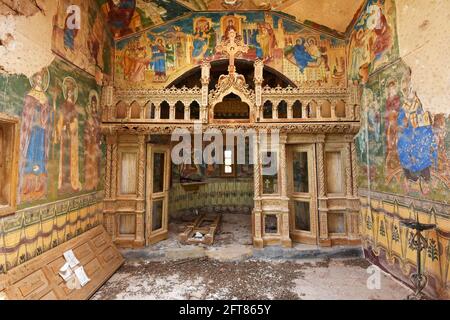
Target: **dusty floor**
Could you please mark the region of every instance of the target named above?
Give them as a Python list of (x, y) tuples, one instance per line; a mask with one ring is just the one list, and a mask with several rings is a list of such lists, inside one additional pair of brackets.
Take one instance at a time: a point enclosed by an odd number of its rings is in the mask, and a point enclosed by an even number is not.
[(410, 291), (386, 275), (381, 274), (381, 290), (369, 290), (366, 285), (369, 275), (367, 271), (368, 264), (364, 259), (305, 262), (247, 261), (233, 262), (222, 262), (206, 258), (189, 260), (165, 262), (151, 261), (136, 261), (126, 263), (97, 293), (93, 298), (94, 300), (111, 299), (125, 300), (130, 299), (188, 299), (192, 300), (205, 299), (354, 299), (404, 299)]

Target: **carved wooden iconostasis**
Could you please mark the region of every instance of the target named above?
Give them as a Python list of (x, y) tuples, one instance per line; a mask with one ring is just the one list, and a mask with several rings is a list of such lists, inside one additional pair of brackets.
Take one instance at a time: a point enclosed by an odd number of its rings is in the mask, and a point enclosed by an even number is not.
[[(360, 128), (359, 107), (355, 88), (337, 85), (298, 87), (288, 79), (270, 71), (261, 59), (253, 59), (252, 74), (239, 74), (240, 56), (248, 52), (249, 47), (231, 26), (215, 49), (229, 58), (227, 71), (218, 76), (210, 60), (204, 59), (200, 65), (200, 72), (187, 72), (184, 80), (175, 80), (176, 87), (161, 89), (118, 89), (111, 86), (104, 88), (102, 130), (107, 140), (104, 220), (106, 228), (117, 245), (125, 247), (143, 247), (168, 238), (168, 219), (184, 212), (209, 208), (219, 211), (231, 206), (251, 213), (253, 246), (280, 245), (290, 248), (294, 242), (323, 246), (359, 244), (359, 201), (356, 182), (356, 149), (353, 138)], [(202, 133), (212, 128), (225, 136), (227, 129), (239, 129), (245, 135), (257, 133), (247, 144), (247, 151), (252, 153), (254, 164), (234, 165), (236, 150), (224, 150), (224, 157), (231, 157), (223, 166), (193, 165), (172, 166), (171, 152), (174, 146), (171, 137), (175, 130), (184, 129), (194, 136), (199, 127)], [(279, 142), (264, 143), (259, 133), (266, 132), (279, 134)], [(265, 165), (267, 156), (275, 160), (276, 168), (274, 173), (266, 174)], [(275, 79), (276, 87), (266, 86), (265, 77)], [(179, 199), (191, 198), (189, 205)], [(198, 82), (202, 87), (188, 85)], [(316, 63), (321, 64), (326, 61), (316, 59)]]

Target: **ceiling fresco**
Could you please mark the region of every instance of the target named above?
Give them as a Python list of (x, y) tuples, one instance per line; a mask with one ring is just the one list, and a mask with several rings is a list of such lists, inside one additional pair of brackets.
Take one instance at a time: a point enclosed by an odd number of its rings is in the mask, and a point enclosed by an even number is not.
[(97, 0), (108, 22), (112, 32), (116, 38), (128, 35), (149, 27), (160, 25), (189, 13), (192, 11), (174, 0)]
[(323, 30), (333, 31), (341, 34), (347, 31), (348, 27), (355, 18), (365, 0), (245, 0), (97, 0), (109, 23), (112, 32), (117, 39), (150, 27), (155, 27), (174, 20), (196, 11), (220, 11), (243, 10), (270, 10), (287, 14), (298, 21)]

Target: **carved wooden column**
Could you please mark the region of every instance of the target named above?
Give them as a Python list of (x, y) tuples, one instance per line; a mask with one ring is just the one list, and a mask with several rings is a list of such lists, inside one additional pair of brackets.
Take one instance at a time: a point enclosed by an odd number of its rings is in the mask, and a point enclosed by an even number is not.
[(184, 114), (184, 119), (185, 121), (189, 121), (190, 119), (190, 107), (188, 103), (185, 103)]
[(328, 210), (326, 185), (325, 166), (325, 135), (317, 136), (318, 140), (316, 145), (317, 161), (318, 190), (319, 214), (319, 241), (321, 246), (331, 246), (331, 242), (329, 238), (328, 231)]
[(255, 117), (252, 121), (256, 121), (263, 118), (262, 111), (262, 85), (264, 80), (263, 75), (264, 64), (262, 60), (258, 59), (257, 59), (254, 64), (255, 71), (254, 76), (255, 88), (256, 108), (255, 113)]
[(170, 121), (175, 120), (175, 103), (170, 103), (170, 108), (169, 119), (172, 120)]
[(107, 149), (106, 160), (105, 187), (104, 212), (104, 224), (107, 231), (111, 236), (113, 240), (115, 240), (116, 234), (116, 230), (115, 215), (116, 211), (115, 204), (116, 197), (117, 179), (117, 158), (118, 154), (117, 135), (114, 133), (106, 136)]
[(203, 123), (207, 123), (208, 121), (208, 116), (209, 94), (210, 72), (211, 67), (210, 62), (206, 60), (205, 59), (202, 63), (201, 68), (201, 81), (202, 87), (201, 91), (202, 95), (202, 102), (200, 108), (200, 119)]
[[(352, 158), (351, 143), (347, 142), (346, 144), (345, 161), (345, 165), (346, 185), (346, 192), (347, 198), (351, 198), (353, 194), (353, 190), (352, 169)], [(346, 141), (347, 141), (353, 137), (346, 136)]]
[(258, 248), (262, 248), (264, 245), (262, 237), (262, 224), (263, 215), (262, 217), (261, 184), (261, 168), (260, 151), (259, 147), (260, 143), (259, 133), (256, 133), (253, 142), (254, 182), (254, 198), (253, 221), (252, 220), (253, 227), (253, 245)]
[(318, 119), (322, 119), (322, 113), (323, 105), (323, 101), (319, 101), (317, 105), (316, 116)]
[(336, 102), (334, 99), (331, 104), (331, 116), (332, 120), (336, 120), (337, 119), (336, 112)]
[(287, 195), (287, 185), (288, 183), (287, 170), (286, 151), (287, 135), (285, 134), (280, 135), (279, 150), (278, 149), (279, 157), (279, 174), (281, 181), (281, 199), (280, 203), (281, 219), (281, 244), (285, 247), (292, 247), (292, 242), (290, 238), (289, 212), (289, 199)]
[(278, 115), (278, 103), (277, 105), (273, 104), (272, 109), (272, 118), (276, 120), (279, 118)]
[(303, 102), (301, 107), (302, 109), (302, 115), (301, 113), (302, 119), (306, 119), (308, 118), (307, 105), (304, 103)]
[(351, 195), (349, 195), (348, 205), (350, 209), (349, 215), (350, 219), (349, 232), (349, 239), (360, 239), (361, 230), (360, 221), (361, 218), (360, 213), (360, 202), (358, 194), (357, 175), (357, 155), (356, 146), (354, 141), (352, 137), (349, 137), (350, 140), (349, 144), (350, 164), (349, 163), (351, 177), (350, 180), (351, 185), (347, 192), (351, 192)]
[(146, 146), (145, 135), (139, 135), (138, 140), (139, 149), (138, 160), (138, 166), (137, 170), (138, 174), (138, 183), (136, 205), (136, 246), (145, 246), (145, 182), (145, 174), (146, 152)]
[(293, 103), (289, 102), (286, 103), (288, 103), (287, 112), (287, 118), (289, 119), (293, 119)]
[(155, 115), (155, 120), (160, 120), (161, 118), (161, 107), (160, 103), (158, 103), (155, 105), (155, 109), (154, 113), (155, 111), (154, 117)]

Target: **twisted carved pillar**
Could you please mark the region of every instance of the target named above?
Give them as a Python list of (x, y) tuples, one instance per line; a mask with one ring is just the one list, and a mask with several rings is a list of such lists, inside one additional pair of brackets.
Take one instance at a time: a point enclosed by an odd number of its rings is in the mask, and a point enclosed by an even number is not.
[(353, 195), (356, 199), (358, 196), (358, 189), (357, 178), (358, 174), (357, 161), (357, 154), (356, 145), (353, 141), (351, 144), (352, 164), (352, 174), (353, 180), (352, 178), (353, 184)]
[(346, 182), (346, 194), (348, 198), (351, 198), (353, 194), (353, 190), (352, 169), (352, 157), (351, 144), (347, 142), (346, 147), (346, 157), (345, 162), (346, 162), (345, 166)]
[(254, 199), (253, 222), (253, 237), (254, 246), (261, 248), (263, 247), (262, 230), (262, 216), (261, 193), (261, 178), (260, 155), (259, 145), (260, 143), (258, 134), (256, 134), (252, 144), (254, 144), (253, 149), (254, 173)]
[(138, 170), (138, 182), (136, 210), (136, 241), (141, 242), (143, 245), (144, 240), (145, 228), (144, 218), (145, 210), (145, 163), (146, 157), (145, 159), (146, 152), (145, 148), (146, 146), (145, 139), (145, 135), (139, 135), (138, 140), (139, 149)]
[(320, 225), (319, 235), (321, 242), (327, 241), (329, 237), (328, 236), (328, 216), (327, 201), (326, 188), (325, 165), (325, 153), (325, 145), (323, 141), (317, 142), (317, 161), (318, 183), (318, 188), (319, 210), (319, 227)]

